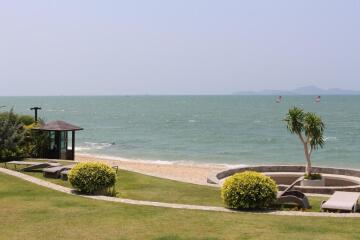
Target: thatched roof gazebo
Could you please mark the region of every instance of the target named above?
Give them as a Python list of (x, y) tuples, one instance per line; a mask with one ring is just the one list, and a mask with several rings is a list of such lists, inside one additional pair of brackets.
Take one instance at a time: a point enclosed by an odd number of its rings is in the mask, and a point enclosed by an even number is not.
[[(43, 131), (48, 132), (50, 141), (48, 147), (44, 152), (44, 158), (75, 160), (75, 132), (84, 129), (82, 128), (63, 121), (52, 121), (45, 124), (35, 128), (33, 130)], [(71, 132), (71, 150), (69, 147), (69, 136), (68, 132)]]

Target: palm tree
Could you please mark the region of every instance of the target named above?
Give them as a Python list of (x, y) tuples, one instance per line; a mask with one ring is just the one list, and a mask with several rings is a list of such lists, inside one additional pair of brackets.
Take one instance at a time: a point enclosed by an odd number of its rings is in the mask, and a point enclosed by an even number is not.
[(314, 150), (318, 149), (318, 146), (322, 148), (325, 142), (323, 136), (325, 125), (322, 121), (320, 117), (314, 113), (310, 112), (306, 113), (300, 108), (294, 107), (289, 110), (284, 120), (287, 124), (287, 128), (290, 132), (290, 133), (298, 135), (303, 145), (306, 159), (306, 175), (311, 179), (312, 171), (311, 156)]

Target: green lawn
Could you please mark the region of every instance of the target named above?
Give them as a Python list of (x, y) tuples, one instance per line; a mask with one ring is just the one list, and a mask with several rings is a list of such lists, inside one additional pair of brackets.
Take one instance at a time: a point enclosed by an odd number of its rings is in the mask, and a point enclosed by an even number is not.
[[(200, 205), (219, 206), (223, 206), (220, 196), (220, 192), (218, 188), (198, 185), (169, 180), (164, 179), (122, 170), (118, 171), (116, 188), (117, 196), (130, 199), (141, 200), (175, 203)], [(57, 179), (44, 178), (41, 172), (22, 172), (66, 187), (71, 187), (70, 182)], [(325, 198), (315, 197), (309, 197), (312, 209), (306, 211), (320, 211), (320, 203)], [(283, 207), (284, 210), (293, 209), (290, 207)], [(13, 169), (12, 165), (8, 164), (8, 168)], [(0, 166), (4, 166), (1, 163)]]
[[(148, 176), (132, 172), (121, 170), (119, 170), (117, 175), (116, 192), (119, 197), (141, 200), (156, 201), (174, 203), (205, 205), (222, 206), (222, 204), (218, 188), (185, 183)], [(71, 187), (70, 182), (59, 179), (44, 178), (41, 172), (22, 172), (63, 186)], [(13, 165), (7, 163), (8, 169), (13, 169)], [(0, 167), (4, 166), (3, 162)]]
[(25, 239), (29, 240), (36, 239), (100, 239), (149, 239), (153, 240), (214, 239), (307, 239), (311, 240), (360, 239), (360, 219), (322, 218), (273, 216), (245, 213), (222, 213), (187, 210), (180, 210), (130, 205), (93, 200), (61, 193), (32, 184), (14, 177), (0, 174), (0, 239)]

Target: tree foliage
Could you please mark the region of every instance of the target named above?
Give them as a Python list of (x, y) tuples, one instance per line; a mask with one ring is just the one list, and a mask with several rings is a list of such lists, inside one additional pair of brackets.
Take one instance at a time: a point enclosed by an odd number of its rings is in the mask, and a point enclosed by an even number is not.
[(23, 128), (23, 124), (17, 120), (17, 116), (13, 113), (13, 109), (8, 113), (2, 114), (0, 120), (0, 160), (3, 161), (8, 159), (12, 159), (19, 158), (23, 155), (23, 150), (22, 146), (24, 145), (25, 136), (25, 132)]
[(286, 122), (286, 126), (290, 133), (298, 135), (303, 145), (306, 159), (307, 163), (306, 168), (307, 175), (311, 176), (312, 172), (311, 159), (312, 152), (320, 147), (322, 148), (325, 142), (323, 136), (325, 128), (325, 125), (322, 120), (321, 117), (311, 112), (304, 112), (302, 108), (292, 107), (288, 112), (284, 120)]
[[(15, 114), (12, 109), (8, 112), (0, 113), (0, 161), (5, 161), (27, 157), (39, 157), (42, 155), (42, 151), (46, 148), (49, 140), (47, 134), (42, 132), (34, 131), (31, 129), (36, 126), (36, 124), (31, 116), (27, 115), (23, 115)], [(39, 123), (42, 123), (41, 119)]]

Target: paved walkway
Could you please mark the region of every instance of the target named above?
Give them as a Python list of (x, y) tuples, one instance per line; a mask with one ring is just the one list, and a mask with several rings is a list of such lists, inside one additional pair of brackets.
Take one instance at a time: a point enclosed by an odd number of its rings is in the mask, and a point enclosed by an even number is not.
[(15, 171), (3, 168), (0, 168), (0, 172), (6, 174), (10, 175), (41, 186), (61, 192), (73, 195), (91, 199), (100, 200), (111, 202), (117, 202), (127, 204), (146, 206), (162, 207), (167, 208), (196, 210), (209, 211), (222, 212), (241, 213), (262, 214), (271, 215), (294, 216), (301, 216), (324, 217), (355, 217), (360, 218), (360, 213), (321, 213), (313, 212), (291, 211), (278, 211), (256, 212), (247, 212), (235, 211), (222, 207), (206, 206), (194, 205), (180, 204), (168, 203), (145, 201), (128, 199), (113, 197), (101, 196), (97, 196), (81, 195), (74, 193), (72, 189), (65, 187), (34, 177)]

